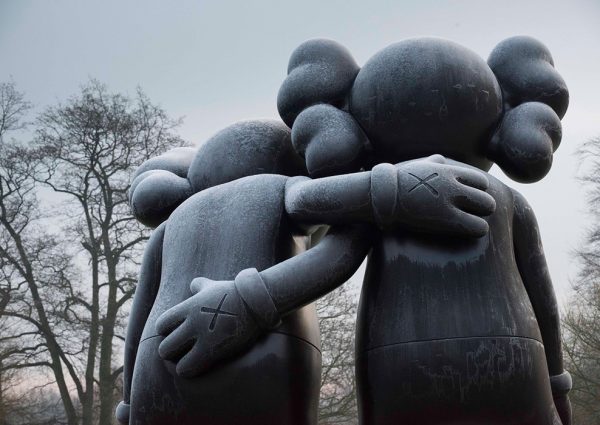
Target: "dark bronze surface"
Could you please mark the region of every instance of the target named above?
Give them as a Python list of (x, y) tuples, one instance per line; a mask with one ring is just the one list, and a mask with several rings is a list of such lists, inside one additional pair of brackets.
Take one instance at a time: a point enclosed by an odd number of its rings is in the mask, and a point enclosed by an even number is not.
[[(316, 424), (320, 369), (320, 342), (313, 301), (346, 281), (369, 254), (357, 321), (356, 362), (360, 421), (362, 425), (409, 424), (570, 424), (570, 377), (563, 367), (558, 311), (533, 211), (520, 194), (486, 173), (495, 162), (514, 180), (533, 183), (547, 175), (561, 138), (561, 122), (568, 105), (568, 92), (545, 46), (530, 37), (513, 37), (497, 45), (487, 63), (470, 50), (440, 38), (414, 38), (388, 46), (359, 67), (346, 49), (331, 40), (309, 40), (294, 51), (276, 103), (284, 123), (261, 120), (240, 122), (223, 130), (197, 149), (181, 148), (145, 162), (134, 176), (130, 192), (131, 209), (141, 222), (156, 228), (146, 248), (126, 339), (123, 401), (116, 411), (120, 422), (136, 424)], [(332, 227), (317, 245), (307, 250), (312, 232), (323, 234), (323, 224)]]

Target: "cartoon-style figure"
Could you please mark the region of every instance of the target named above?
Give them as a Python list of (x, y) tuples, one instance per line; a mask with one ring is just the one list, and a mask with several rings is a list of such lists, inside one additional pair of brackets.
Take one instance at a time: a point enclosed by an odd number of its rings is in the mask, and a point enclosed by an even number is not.
[[(438, 233), (480, 237), (487, 232), (487, 223), (480, 217), (492, 213), (495, 201), (486, 193), (487, 179), (478, 171), (438, 163), (439, 157), (395, 166), (390, 165), (349, 176), (336, 176), (315, 180), (308, 179), (302, 160), (292, 149), (290, 130), (281, 123), (270, 121), (246, 121), (226, 128), (197, 149), (182, 148), (145, 162), (137, 172), (129, 193), (134, 216), (147, 225), (158, 226), (148, 242), (128, 326), (124, 374), (124, 400), (116, 410), (120, 422), (135, 424), (202, 424), (221, 425), (315, 424), (320, 383), (319, 337), (313, 307), (305, 305), (347, 280), (358, 267), (371, 246), (372, 222)], [(317, 246), (304, 252), (297, 236), (306, 235), (312, 224), (336, 224)], [(435, 174), (440, 197), (431, 198), (417, 188), (419, 177)]]
[[(571, 386), (570, 375), (563, 368), (558, 310), (533, 211), (521, 195), (488, 174), (489, 192), (498, 206), (487, 219), (490, 233), (476, 240), (418, 233), (401, 229), (384, 230), (375, 237), (362, 290), (357, 326), (356, 360), (360, 422), (365, 425), (408, 424), (570, 424), (570, 406), (567, 394)], [(435, 154), (447, 156), (449, 164), (486, 171), (496, 162), (510, 178), (522, 182), (536, 182), (548, 172), (561, 138), (561, 119), (568, 107), (568, 91), (546, 47), (530, 37), (513, 37), (497, 45), (486, 63), (471, 51), (450, 41), (433, 38), (410, 39), (388, 46), (359, 67), (345, 48), (330, 40), (310, 40), (296, 49), (290, 59), (288, 75), (279, 92), (278, 107), (283, 120), (291, 127), (294, 146), (304, 157), (312, 178), (351, 172), (383, 162), (393, 163)], [(417, 174), (413, 190), (433, 199), (446, 194), (435, 173)], [(316, 198), (313, 207), (323, 209), (323, 198)], [(398, 206), (390, 204), (387, 209), (392, 217)], [(373, 172), (385, 166), (376, 165)]]

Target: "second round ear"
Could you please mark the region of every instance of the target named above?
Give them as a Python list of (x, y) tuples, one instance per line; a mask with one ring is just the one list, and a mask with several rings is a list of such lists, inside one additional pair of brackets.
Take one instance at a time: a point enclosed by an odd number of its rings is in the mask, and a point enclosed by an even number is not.
[(523, 183), (531, 183), (540, 180), (548, 173), (552, 164), (553, 152), (558, 148), (562, 135), (562, 129), (560, 119), (553, 109), (547, 105), (539, 102), (526, 102), (506, 112), (498, 128), (492, 138), (487, 153), (488, 158), (498, 164), (503, 171), (513, 180)]
[(359, 69), (359, 68), (349, 51), (342, 45), (334, 41), (326, 39), (313, 39), (305, 42), (295, 49), (290, 58), (288, 66), (288, 74), (279, 91), (277, 99), (277, 107), (280, 115), (284, 122), (291, 128), (296, 118), (301, 111), (312, 105), (325, 103), (341, 107), (345, 102)]
[(149, 170), (137, 176), (131, 184), (129, 200), (132, 211), (137, 220), (150, 227), (156, 227), (166, 220), (175, 209), (179, 205), (188, 198), (192, 194), (192, 190), (188, 180), (169, 171), (163, 170)]
[(498, 44), (491, 53), (488, 59), (488, 65), (492, 70), (501, 86), (506, 109), (513, 108), (522, 103), (529, 102), (541, 102), (551, 107), (560, 119), (566, 112), (569, 101), (569, 94), (566, 84), (554, 67), (552, 56), (546, 46), (536, 39), (526, 36), (515, 36), (507, 39)]
[(168, 151), (158, 156), (149, 159), (139, 166), (134, 175), (128, 192), (130, 205), (133, 213), (137, 220), (150, 227), (155, 227), (162, 223), (178, 205), (191, 195), (191, 189), (186, 177), (189, 168), (197, 149), (188, 147), (179, 147)]
[(132, 182), (142, 173), (152, 170), (166, 170), (180, 177), (186, 177), (191, 163), (195, 156), (198, 148), (186, 147), (176, 147), (162, 154), (147, 160), (138, 167), (132, 178)]
[(299, 114), (292, 128), (292, 143), (296, 151), (305, 158), (306, 165), (311, 177), (315, 178), (347, 173), (358, 171), (361, 167), (365, 154), (369, 149), (369, 141), (361, 128), (351, 115), (330, 105), (316, 105), (306, 109)]

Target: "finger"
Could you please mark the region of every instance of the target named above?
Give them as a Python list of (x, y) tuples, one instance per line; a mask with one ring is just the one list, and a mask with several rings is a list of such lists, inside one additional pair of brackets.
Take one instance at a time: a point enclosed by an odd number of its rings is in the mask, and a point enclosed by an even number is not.
[(398, 167), (417, 164), (428, 163), (446, 164), (448, 163), (447, 159), (443, 156), (439, 154), (435, 154), (428, 157), (413, 159), (400, 162), (393, 164)]
[(198, 277), (198, 278), (193, 279), (191, 283), (190, 284), (190, 289), (192, 293), (192, 294), (196, 294), (201, 291), (213, 281), (207, 278), (202, 277)]
[(180, 305), (171, 308), (165, 312), (160, 315), (156, 322), (155, 327), (157, 333), (161, 335), (165, 336), (172, 332), (176, 328), (184, 322), (186, 316), (184, 308)]
[(216, 359), (211, 359), (211, 356), (206, 352), (206, 348), (202, 344), (196, 343), (191, 350), (180, 359), (177, 364), (176, 369), (177, 374), (182, 377), (189, 378), (194, 377), (204, 372), (211, 367)]
[(446, 162), (446, 158), (443, 156), (439, 154), (435, 154), (425, 158), (425, 161), (430, 162), (441, 164), (445, 164)]
[(482, 218), (457, 209), (456, 210), (455, 218), (453, 221), (457, 234), (477, 238), (485, 236), (489, 230), (489, 224)]
[(462, 211), (479, 216), (489, 216), (495, 211), (496, 205), (495, 199), (489, 194), (481, 190), (468, 186), (462, 186), (460, 189), (458, 194), (453, 197), (453, 204)]
[(489, 182), (487, 178), (483, 173), (479, 171), (461, 167), (454, 166), (455, 170), (455, 176), (456, 180), (465, 185), (471, 186), (483, 190), (487, 190), (489, 186)]
[(122, 401), (118, 404), (118, 405), (116, 409), (115, 415), (118, 422), (125, 425), (129, 423), (130, 411), (130, 405)]
[(184, 322), (181, 326), (178, 327), (165, 338), (160, 344), (158, 349), (160, 357), (166, 360), (177, 360), (190, 350), (195, 342), (195, 338), (193, 333), (191, 327)]

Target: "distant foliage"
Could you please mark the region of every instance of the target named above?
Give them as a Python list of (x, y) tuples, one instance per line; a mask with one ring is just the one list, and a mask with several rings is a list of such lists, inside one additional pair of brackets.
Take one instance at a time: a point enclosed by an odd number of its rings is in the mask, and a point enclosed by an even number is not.
[(139, 90), (132, 96), (111, 92), (100, 82), (91, 79), (75, 96), (42, 111), (30, 125), (34, 136), (28, 140), (14, 140), (28, 124), (25, 120), (30, 105), (12, 83), (0, 83), (0, 425), (34, 424), (107, 425), (113, 423), (118, 389), (122, 380), (121, 351), (127, 305), (134, 291), (143, 243), (149, 233), (132, 217), (128, 204), (128, 187), (133, 170), (145, 160), (184, 143), (174, 131), (178, 124)]
[(592, 220), (585, 240), (575, 254), (581, 268), (573, 287), (574, 292), (563, 319), (565, 338), (564, 348), (566, 355), (567, 368), (573, 376), (573, 389), (571, 393), (571, 399), (573, 407), (573, 423), (585, 425), (600, 425), (600, 137), (589, 141), (580, 148), (579, 154), (584, 171), (580, 179), (587, 190), (588, 211)]
[(354, 372), (354, 351), (355, 325), (357, 309), (356, 297), (352, 292), (352, 283), (347, 283), (317, 301), (317, 306), (321, 335), (323, 360), (322, 371), (322, 379), (319, 414), (319, 425), (352, 425), (357, 424), (356, 386)]

